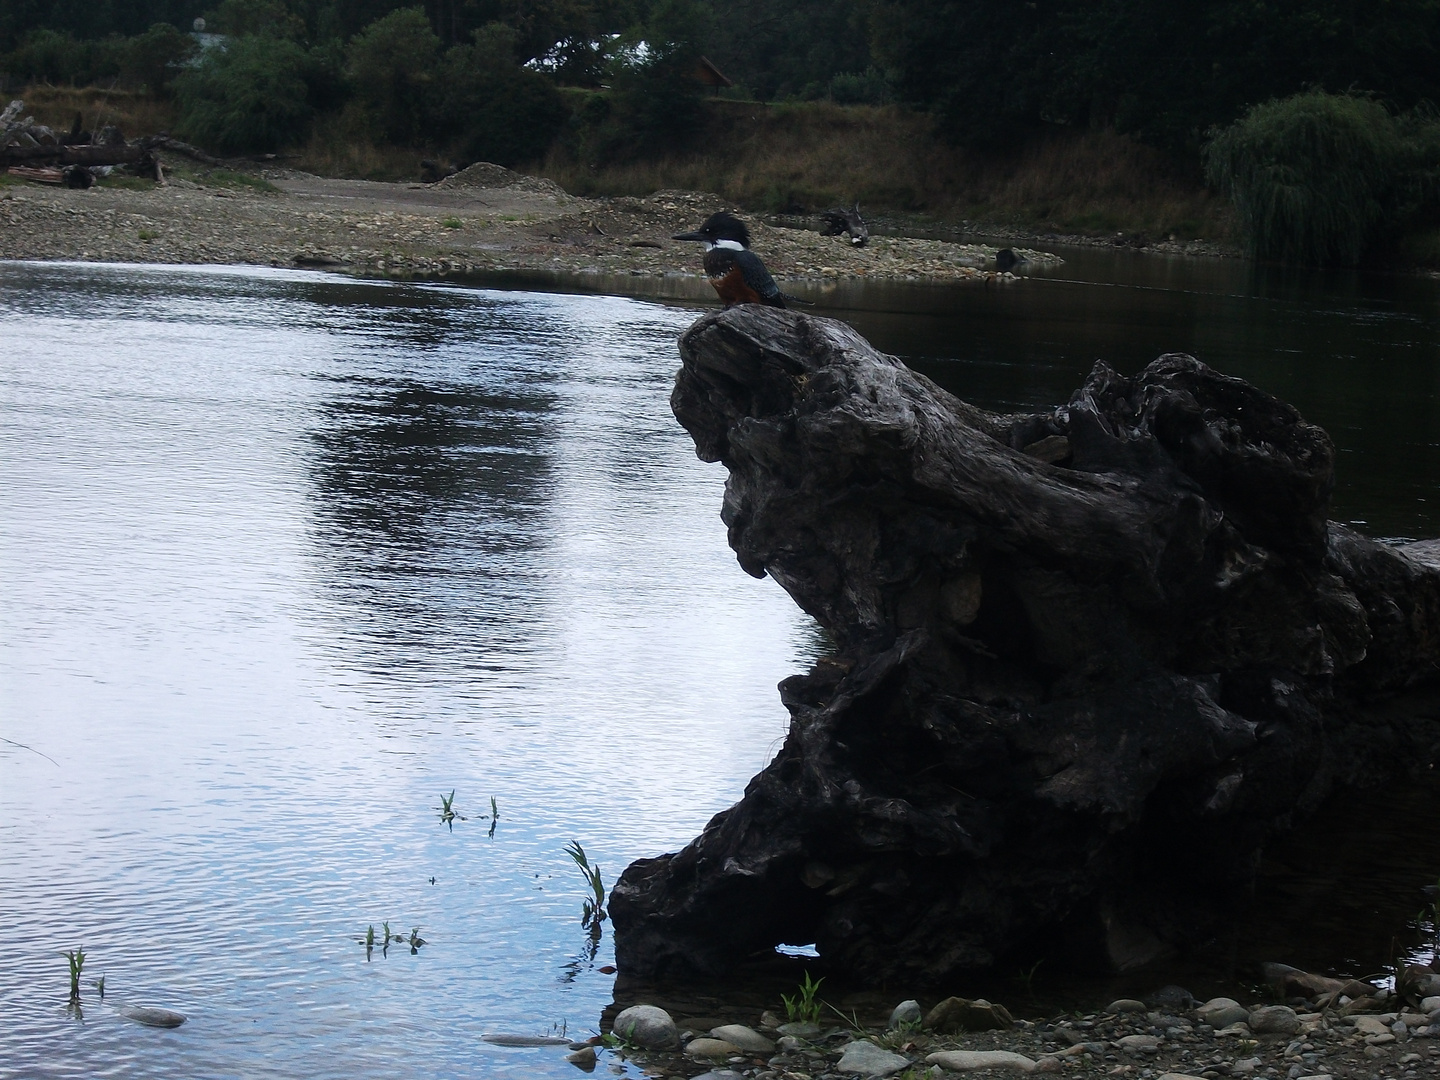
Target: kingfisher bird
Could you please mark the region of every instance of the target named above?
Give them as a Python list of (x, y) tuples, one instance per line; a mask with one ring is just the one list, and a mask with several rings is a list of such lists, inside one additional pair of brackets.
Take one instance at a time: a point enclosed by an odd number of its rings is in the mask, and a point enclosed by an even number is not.
[(784, 308), (786, 298), (759, 257), (749, 250), (750, 237), (746, 225), (728, 212), (720, 212), (710, 216), (698, 230), (674, 235), (671, 239), (703, 242), (705, 246), (703, 267), (710, 282), (727, 308), (738, 304), (755, 303)]

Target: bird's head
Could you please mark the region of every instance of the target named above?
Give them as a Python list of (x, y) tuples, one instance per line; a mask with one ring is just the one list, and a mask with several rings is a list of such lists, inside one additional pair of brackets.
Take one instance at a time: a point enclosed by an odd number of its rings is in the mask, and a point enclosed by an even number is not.
[(680, 240), (699, 241), (705, 243), (707, 250), (719, 246), (739, 250), (748, 248), (750, 241), (748, 229), (742, 221), (727, 212), (720, 212), (709, 216), (699, 229), (689, 232), (674, 235), (671, 239)]

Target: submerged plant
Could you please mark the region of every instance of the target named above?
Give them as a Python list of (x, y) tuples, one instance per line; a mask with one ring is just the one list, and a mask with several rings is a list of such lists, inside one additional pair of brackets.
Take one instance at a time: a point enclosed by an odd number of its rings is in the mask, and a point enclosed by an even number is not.
[(98, 980), (94, 980), (92, 984), (97, 991), (100, 998), (103, 1002), (105, 994), (105, 977), (101, 976)]
[(455, 791), (453, 788), (449, 796), (441, 795), (442, 806), (438, 808), (440, 812), (440, 821), (445, 824), (453, 831), (453, 823), (456, 819), (465, 820), (456, 813), (453, 807), (453, 803), (455, 796)]
[(85, 953), (78, 947), (74, 950), (67, 950), (64, 954), (67, 958), (69, 964), (70, 986), (69, 1001), (78, 1004), (80, 1000), (80, 980), (85, 960)]
[(601, 924), (608, 917), (604, 906), (606, 893), (601, 876), (601, 871), (598, 865), (592, 867), (584, 850), (578, 841), (572, 840), (565, 850), (579, 868), (592, 892), (592, 897), (585, 900), (582, 909), (582, 925), (598, 936), (601, 930)]
[(817, 1023), (821, 1012), (821, 1003), (815, 998), (819, 988), (824, 981), (823, 977), (812, 982), (810, 974), (807, 970), (798, 989), (798, 994), (794, 996), (781, 995), (789, 1022)]
[(421, 946), (428, 944), (424, 939), (419, 936), (419, 928), (415, 926), (412, 930), (409, 940), (410, 951), (412, 955), (416, 955)]

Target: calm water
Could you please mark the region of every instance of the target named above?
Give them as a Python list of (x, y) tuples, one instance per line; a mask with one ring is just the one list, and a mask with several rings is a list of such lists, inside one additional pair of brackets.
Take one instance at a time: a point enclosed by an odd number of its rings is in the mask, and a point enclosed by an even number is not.
[[(485, 1032), (588, 1034), (611, 995), (609, 930), (592, 958), (578, 920), (583, 884), (562, 847), (579, 839), (610, 881), (629, 860), (682, 846), (768, 761), (787, 726), (773, 685), (817, 654), (818, 635), (777, 588), (738, 571), (717, 518), (724, 470), (700, 463), (667, 409), (678, 336), (695, 307), (603, 296), (358, 281), (304, 272), (0, 264), (0, 578), (0, 916), (0, 1077), (573, 1076), (555, 1051), (502, 1050), (480, 1041)], [(1164, 350), (1186, 350), (1294, 401), (1341, 446), (1337, 515), (1391, 536), (1440, 535), (1440, 286), (1416, 279), (1270, 275), (1241, 265), (1082, 252), (1052, 275), (1007, 289), (841, 288), (813, 295), (875, 340), (982, 406), (1033, 406), (1064, 399), (1097, 357), (1131, 372)], [(1409, 834), (1386, 888), (1434, 878), (1440, 848), (1427, 833)], [(66, 1015), (66, 949), (85, 947), (85, 980), (105, 975), (107, 1006), (86, 986), (83, 1018)], [(1335, 944), (1347, 958), (1419, 905), (1359, 902), (1364, 937)], [(115, 1003), (165, 1004), (192, 1018), (175, 1032), (141, 1028), (114, 1013)], [(355, 939), (384, 921), (429, 943), (367, 956)], [(669, 289), (685, 298), (691, 285), (586, 279), (549, 285)], [(437, 808), (452, 788), (462, 820), (445, 830)], [(494, 795), (501, 815), (492, 837), (484, 819)]]

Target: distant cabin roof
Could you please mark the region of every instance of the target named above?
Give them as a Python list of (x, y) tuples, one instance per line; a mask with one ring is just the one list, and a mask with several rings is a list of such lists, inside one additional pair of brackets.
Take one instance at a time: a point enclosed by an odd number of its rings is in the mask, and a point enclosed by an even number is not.
[(695, 71), (695, 79), (706, 85), (716, 87), (731, 87), (735, 84), (719, 70), (708, 58), (702, 56), (698, 59)]

